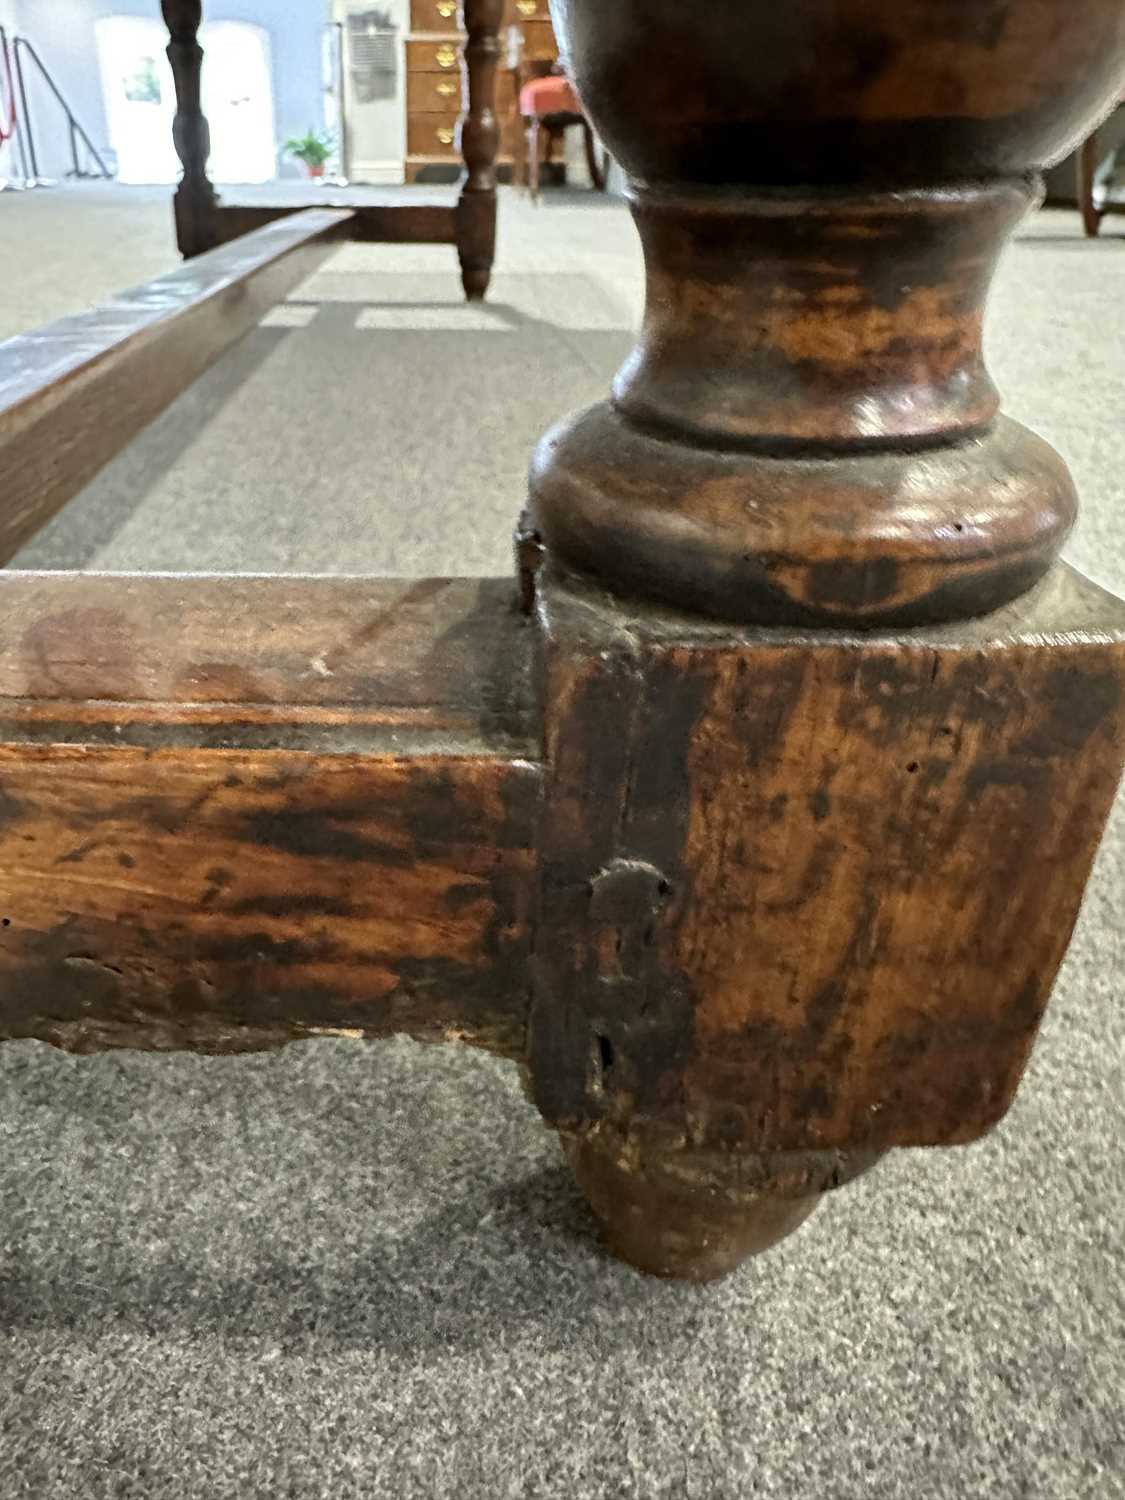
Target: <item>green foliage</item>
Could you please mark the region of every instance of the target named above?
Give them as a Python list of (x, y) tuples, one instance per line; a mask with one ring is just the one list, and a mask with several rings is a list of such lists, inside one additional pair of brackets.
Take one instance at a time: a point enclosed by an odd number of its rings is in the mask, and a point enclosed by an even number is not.
[(331, 135), (326, 132), (316, 132), (310, 127), (306, 134), (289, 138), (284, 144), (282, 151), (309, 166), (323, 166), (332, 154), (334, 147), (334, 141)]

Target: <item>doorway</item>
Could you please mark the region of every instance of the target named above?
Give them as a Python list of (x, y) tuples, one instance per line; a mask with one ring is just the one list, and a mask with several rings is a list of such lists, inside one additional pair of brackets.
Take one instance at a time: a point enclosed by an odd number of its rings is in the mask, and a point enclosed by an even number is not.
[[(167, 33), (160, 21), (136, 16), (109, 16), (96, 21), (97, 48), (111, 145), (116, 155), (120, 182), (135, 184), (171, 184), (178, 180), (181, 170), (172, 139), (175, 98), (174, 81), (165, 53)], [(212, 148), (209, 173), (219, 183), (262, 183), (276, 176), (276, 143), (269, 38), (264, 29), (244, 22), (216, 21), (203, 24), (199, 39), (205, 53), (202, 81), (202, 106), (211, 126)]]

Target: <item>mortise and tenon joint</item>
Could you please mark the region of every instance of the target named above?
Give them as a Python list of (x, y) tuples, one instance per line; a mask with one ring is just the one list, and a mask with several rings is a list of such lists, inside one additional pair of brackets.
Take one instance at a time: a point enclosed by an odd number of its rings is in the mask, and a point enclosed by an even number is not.
[[(776, 1242), (890, 1149), (968, 1143), (996, 1125), (1012, 1101), (1068, 942), (1125, 756), (1125, 606), (1057, 560), (1077, 507), (1066, 465), (1048, 445), (1003, 414), (980, 350), (984, 306), (998, 251), (1039, 193), (1039, 172), (1085, 135), (1125, 82), (1125, 12), (1116, 0), (791, 0), (554, 0), (555, 25), (591, 118), (629, 175), (649, 278), (644, 329), (607, 402), (558, 426), (538, 448), (513, 581), (0, 575), (0, 1040), (35, 1037), (81, 1053), (108, 1047), (241, 1051), (324, 1035), (466, 1041), (518, 1062), (618, 1254), (649, 1272), (707, 1280)], [(300, 216), (209, 249), (251, 222), (216, 211), (198, 97), (198, 2), (164, 0), (179, 91), (180, 234), (196, 260), (128, 298), (0, 348), (0, 555), (6, 557), (341, 235), (357, 233), (359, 208)], [(492, 253), (496, 0), (465, 3), (469, 39), (462, 258), (469, 294), (483, 293)]]

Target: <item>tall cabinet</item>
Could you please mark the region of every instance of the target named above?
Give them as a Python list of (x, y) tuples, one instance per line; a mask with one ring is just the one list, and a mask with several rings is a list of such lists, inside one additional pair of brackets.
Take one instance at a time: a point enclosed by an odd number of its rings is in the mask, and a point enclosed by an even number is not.
[[(458, 27), (457, 0), (410, 0), (410, 29), (406, 39), (406, 132), (405, 179), (412, 182), (425, 167), (459, 164), (455, 130), (461, 110), (460, 60), (463, 36)], [(497, 114), (501, 129), (500, 164), (511, 164), (522, 145), (516, 95), (520, 76), (526, 76), (532, 66), (556, 60), (558, 48), (549, 14), (548, 0), (508, 0), (502, 42), (505, 48), (497, 83)]]

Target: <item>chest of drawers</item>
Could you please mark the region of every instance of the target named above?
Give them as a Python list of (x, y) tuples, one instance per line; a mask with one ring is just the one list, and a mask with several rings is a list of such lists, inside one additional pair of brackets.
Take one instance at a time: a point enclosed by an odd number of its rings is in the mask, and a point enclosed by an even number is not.
[[(461, 49), (463, 41), (456, 0), (411, 0), (411, 29), (406, 41), (406, 181), (413, 181), (426, 167), (459, 166), (456, 131), (461, 111)], [(509, 45), (498, 72), (496, 110), (502, 132), (498, 163), (510, 165), (523, 144), (517, 106), (519, 75), (515, 63), (525, 70), (532, 64), (553, 62), (559, 54), (546, 0), (508, 0), (502, 42)]]

